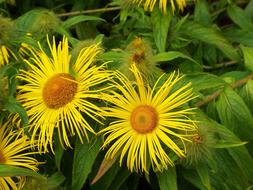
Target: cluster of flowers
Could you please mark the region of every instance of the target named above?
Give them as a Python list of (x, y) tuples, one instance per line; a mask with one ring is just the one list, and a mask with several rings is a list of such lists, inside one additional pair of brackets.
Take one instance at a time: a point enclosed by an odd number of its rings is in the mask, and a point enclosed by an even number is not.
[[(71, 147), (70, 138), (76, 134), (81, 141), (89, 136), (88, 132), (98, 135), (103, 134), (105, 138), (102, 148), (108, 147), (106, 158), (113, 159), (119, 156), (120, 165), (126, 157), (127, 167), (132, 171), (143, 171), (148, 172), (148, 167), (150, 163), (154, 169), (161, 170), (173, 164), (173, 160), (168, 155), (168, 149), (180, 157), (185, 157), (184, 141), (191, 141), (188, 137), (194, 135), (197, 129), (194, 120), (190, 119), (189, 115), (193, 114), (193, 108), (180, 108), (194, 97), (189, 83), (172, 92), (172, 87), (183, 77), (175, 72), (165, 79), (162, 74), (152, 87), (146, 83), (136, 61), (131, 63), (129, 68), (135, 79), (130, 81), (121, 71), (111, 71), (106, 69), (106, 63), (99, 65), (94, 64), (97, 56), (102, 50), (99, 44), (93, 44), (81, 50), (74, 64), (70, 64), (71, 57), (67, 38), (65, 36), (57, 46), (55, 40), (51, 43), (48, 37), (48, 45), (51, 52), (49, 56), (39, 44), (39, 49), (27, 46), (25, 47), (32, 57), (24, 61), (30, 68), (26, 70), (21, 70), (18, 79), (24, 83), (18, 86), (17, 100), (22, 104), (26, 111), (29, 119), (29, 129), (32, 138), (27, 138), (24, 134), (11, 129), (6, 124), (1, 126), (0, 135), (0, 148), (1, 163), (25, 167), (35, 170), (37, 161), (27, 155), (54, 151), (54, 135), (57, 133), (63, 147)], [(109, 125), (96, 132), (86, 119), (87, 116), (99, 123), (103, 123), (105, 118), (111, 118)], [(12, 178), (1, 178), (1, 185), (7, 189), (7, 183), (12, 187), (16, 186)], [(37, 152), (22, 153), (30, 147), (37, 147)], [(98, 106), (94, 99), (101, 101), (102, 106)], [(22, 144), (13, 138), (18, 132), (17, 138)], [(8, 57), (5, 53), (3, 60)]]
[[(82, 49), (73, 64), (70, 56), (68, 40), (65, 36), (58, 44), (53, 37), (52, 43), (48, 37), (48, 45), (50, 52), (44, 50), (38, 42), (39, 49), (26, 45), (22, 49), (29, 57), (24, 59), (24, 63), (30, 68), (21, 71), (17, 78), (20, 82), (17, 91), (17, 99), (26, 110), (29, 121), (29, 130), (31, 137), (27, 137), (20, 127), (18, 115), (14, 116), (16, 126), (10, 123), (1, 124), (0, 131), (0, 163), (19, 167), (23, 167), (37, 171), (38, 161), (33, 158), (32, 154), (54, 152), (54, 136), (58, 134), (62, 147), (71, 147), (71, 137), (77, 135), (81, 142), (91, 134), (98, 135), (104, 135), (105, 139), (101, 148), (107, 150), (105, 157), (109, 159), (119, 158), (120, 165), (125, 161), (130, 171), (148, 172), (150, 164), (154, 170), (162, 170), (173, 164), (171, 152), (180, 158), (185, 156), (186, 152), (185, 143), (191, 141), (189, 137), (196, 135), (197, 128), (195, 122), (189, 117), (194, 113), (193, 108), (181, 107), (194, 98), (190, 83), (184, 85), (177, 89), (173, 87), (184, 77), (175, 72), (168, 76), (163, 74), (152, 83), (148, 83), (149, 77), (143, 65), (150, 62), (144, 59), (149, 56), (145, 49), (140, 48), (142, 41), (137, 38), (133, 44), (135, 50), (131, 53), (127, 69), (131, 73), (132, 77), (127, 76), (122, 69), (116, 70), (107, 70), (107, 63), (95, 64), (97, 56), (103, 52), (100, 44), (92, 44)], [(2, 177), (0, 181), (0, 189), (19, 189), (24, 185), (25, 177)], [(0, 46), (0, 67), (9, 62), (10, 51), (4, 46)], [(110, 121), (108, 125), (103, 127), (100, 131), (96, 132), (90, 123), (90, 119), (101, 124), (107, 119)], [(159, 2), (160, 8), (165, 9), (167, 0)], [(145, 6), (153, 9), (154, 4), (147, 0)], [(184, 8), (184, 1), (180, 1), (179, 7)], [(135, 1), (139, 4), (143, 1)]]

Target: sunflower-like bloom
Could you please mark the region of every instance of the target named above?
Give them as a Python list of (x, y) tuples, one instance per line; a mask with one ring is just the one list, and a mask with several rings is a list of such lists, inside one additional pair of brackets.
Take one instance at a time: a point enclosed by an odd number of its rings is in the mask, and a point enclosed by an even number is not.
[[(154, 6), (158, 3), (159, 5), (159, 7), (165, 14), (166, 12), (168, 0), (129, 0), (129, 1), (139, 5), (144, 4), (144, 9), (147, 10), (153, 11)], [(182, 11), (186, 5), (186, 0), (175, 0), (177, 4), (179, 9)], [(171, 7), (172, 9), (172, 11), (174, 14), (175, 6), (174, 0), (170, 0)]]
[(99, 132), (106, 136), (102, 149), (111, 144), (105, 156), (108, 159), (114, 159), (119, 156), (120, 166), (126, 157), (127, 167), (131, 170), (148, 172), (148, 167), (150, 163), (155, 170), (167, 169), (168, 165), (173, 165), (172, 154), (175, 154), (180, 157), (185, 157), (185, 150), (184, 141), (190, 141), (189, 134), (195, 134), (196, 128), (195, 121), (190, 119), (189, 116), (194, 113), (193, 108), (179, 108), (183, 105), (194, 98), (190, 87), (191, 82), (173, 92), (172, 91), (173, 86), (182, 78), (174, 72), (167, 79), (159, 89), (158, 86), (163, 75), (159, 78), (153, 88), (149, 86), (145, 86), (142, 76), (133, 63), (131, 69), (135, 77), (135, 82), (130, 82), (124, 75), (119, 72), (116, 73), (116, 79), (113, 84), (117, 91), (112, 91), (108, 97), (108, 101), (113, 104), (113, 107), (106, 107), (106, 115), (115, 119), (105, 128)]
[(102, 50), (98, 44), (94, 44), (81, 50), (74, 64), (70, 65), (70, 60), (71, 56), (68, 49), (68, 41), (65, 36), (56, 48), (55, 38), (51, 46), (48, 38), (48, 45), (50, 49), (52, 57), (48, 56), (42, 48), (39, 50), (29, 49), (33, 56), (30, 60), (25, 60), (31, 69), (27, 71), (22, 70), (19, 78), (27, 83), (19, 86), (20, 93), (17, 97), (23, 105), (27, 112), (32, 133), (31, 142), (38, 140), (38, 147), (40, 151), (48, 152), (48, 144), (53, 152), (53, 136), (56, 128), (62, 146), (67, 147), (71, 147), (69, 137), (77, 134), (81, 141), (84, 135), (88, 138), (87, 130), (93, 133), (95, 132), (84, 117), (84, 114), (97, 121), (103, 117), (101, 113), (103, 111), (97, 105), (90, 101), (90, 98), (93, 99), (99, 98), (99, 93), (101, 89), (92, 89), (93, 87), (102, 83), (110, 78), (110, 74), (104, 70), (105, 63), (100, 66), (92, 65), (96, 57)]
[(1, 45), (0, 48), (0, 67), (9, 62), (9, 53), (6, 47), (7, 46)]
[[(30, 148), (30, 141), (28, 137), (27, 137), (23, 134), (19, 132), (12, 130), (12, 127), (7, 125), (8, 124), (5, 124), (1, 126), (0, 131), (0, 164), (4, 164), (17, 167), (21, 167), (33, 170), (33, 171), (37, 171), (37, 166), (38, 164), (37, 160), (30, 156), (34, 155), (32, 154), (37, 154), (37, 152), (27, 152)], [(25, 181), (25, 177), (19, 176), (15, 177), (0, 177), (0, 189), (3, 190), (19, 190), (23, 186)]]

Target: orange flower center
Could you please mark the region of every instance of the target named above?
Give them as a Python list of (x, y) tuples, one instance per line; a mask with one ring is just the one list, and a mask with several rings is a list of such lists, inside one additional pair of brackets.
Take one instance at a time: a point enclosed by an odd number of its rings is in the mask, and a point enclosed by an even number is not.
[(78, 86), (74, 77), (73, 78), (70, 74), (64, 73), (59, 73), (49, 78), (45, 85), (43, 89), (43, 98), (44, 102), (48, 108), (55, 109), (57, 109), (64, 106), (68, 103), (72, 101), (77, 91)]
[(158, 121), (158, 116), (156, 111), (153, 107), (146, 105), (142, 105), (137, 107), (132, 112), (130, 120), (132, 128), (138, 132), (144, 134), (151, 132), (156, 128)]
[(193, 141), (198, 144), (202, 143), (203, 139), (202, 138), (199, 134), (195, 134), (197, 135), (193, 136)]
[(0, 150), (0, 163), (5, 163), (6, 161), (6, 160), (2, 152)]
[(132, 56), (132, 61), (138, 64), (143, 64), (145, 60), (145, 52), (143, 51), (139, 51), (141, 52), (135, 52)]

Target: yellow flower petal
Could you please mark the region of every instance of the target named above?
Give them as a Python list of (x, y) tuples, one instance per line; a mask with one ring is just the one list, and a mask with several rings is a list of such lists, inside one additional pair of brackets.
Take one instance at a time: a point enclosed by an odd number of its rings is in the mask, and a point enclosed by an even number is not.
[[(103, 109), (107, 112), (105, 115), (114, 119), (108, 126), (100, 131), (106, 137), (102, 148), (105, 148), (109, 145), (106, 157), (112, 159), (118, 156), (121, 164), (125, 161), (130, 171), (143, 171), (148, 172), (150, 163), (153, 168), (157, 170), (167, 169), (168, 165), (173, 165), (173, 160), (167, 153), (173, 153), (179, 157), (185, 157), (185, 148), (184, 141), (190, 141), (188, 133), (194, 134), (194, 132), (197, 132), (195, 122), (188, 117), (194, 113), (193, 108), (182, 108), (181, 106), (189, 101), (194, 97), (189, 83), (175, 91), (171, 92), (173, 87), (182, 77), (173, 72), (159, 89), (157, 86), (159, 81), (155, 82), (155, 87), (151, 88), (145, 84), (141, 75), (137, 68), (133, 63), (131, 70), (136, 78), (135, 82), (131, 82), (121, 73), (117, 72), (115, 80), (113, 84), (117, 91), (112, 92), (107, 96), (107, 100), (114, 105)], [(161, 80), (161, 76), (158, 80)]]
[[(29, 119), (32, 143), (38, 140), (38, 150), (47, 152), (49, 147), (53, 150), (53, 141), (55, 132), (57, 131), (62, 146), (71, 148), (70, 137), (76, 134), (81, 141), (84, 136), (88, 138), (87, 130), (95, 134), (93, 129), (88, 122), (84, 119), (83, 114), (87, 115), (91, 118), (101, 123), (103, 110), (89, 100), (100, 98), (99, 92), (103, 89), (90, 90), (95, 86), (101, 84), (109, 79), (111, 74), (104, 70), (105, 65), (97, 66), (93, 64), (96, 57), (102, 50), (98, 44), (93, 44), (86, 48), (82, 49), (72, 68), (70, 62), (71, 56), (69, 52), (68, 40), (65, 36), (57, 46), (54, 37), (52, 43), (47, 39), (51, 55), (48, 55), (39, 44), (39, 51), (31, 47), (26, 48), (32, 53), (32, 59), (26, 60), (26, 62), (30, 67), (30, 71), (22, 70), (18, 78), (27, 83), (18, 87), (19, 91), (17, 98), (23, 105), (27, 112)], [(74, 72), (73, 77), (70, 71)]]

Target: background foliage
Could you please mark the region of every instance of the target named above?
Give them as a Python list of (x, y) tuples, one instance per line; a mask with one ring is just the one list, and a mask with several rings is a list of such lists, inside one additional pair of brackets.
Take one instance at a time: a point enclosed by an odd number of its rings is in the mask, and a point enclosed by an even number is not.
[[(0, 165), (0, 176), (11, 176), (22, 175), (29, 176), (24, 189), (55, 189), (128, 190), (133, 190), (142, 188), (167, 190), (194, 189), (208, 190), (213, 189), (246, 189), (250, 190), (253, 186), (253, 94), (253, 0), (222, 0), (212, 1), (205, 0), (187, 1), (187, 6), (183, 12), (177, 11), (173, 14), (169, 11), (165, 15), (156, 7), (153, 12), (144, 12), (143, 7), (125, 7), (123, 0), (102, 1), (98, 0), (74, 0), (70, 1), (60, 0), (55, 1), (47, 0), (43, 1), (25, 0), (8, 1), (0, 0), (0, 10), (2, 17), (7, 17), (12, 20), (12, 24), (7, 26), (0, 22), (1, 37), (0, 42), (8, 47), (14, 52), (18, 52), (22, 42), (37, 47), (37, 40), (46, 45), (46, 35), (55, 36), (59, 40), (64, 35), (69, 38), (74, 59), (82, 46), (92, 39), (102, 43), (104, 50), (101, 60), (111, 61), (108, 67), (112, 69), (118, 69), (123, 64), (128, 44), (137, 37), (141, 37), (151, 44), (153, 55), (149, 58), (157, 64), (159, 68), (168, 73), (174, 70), (178, 70), (186, 75), (181, 84), (191, 81), (194, 92), (199, 97), (190, 103), (198, 108), (195, 120), (199, 122), (200, 141), (196, 141), (187, 158), (177, 162), (176, 166), (162, 172), (150, 171), (149, 175), (145, 174), (130, 173), (125, 166), (119, 167), (118, 162), (103, 160), (104, 152), (100, 150), (102, 138), (91, 139), (89, 143), (81, 144), (78, 139), (72, 138), (73, 149), (63, 150), (55, 138), (55, 154), (42, 154), (38, 156), (38, 160), (45, 163), (40, 166), (39, 174), (23, 169)], [(27, 117), (25, 111), (15, 98), (17, 81), (16, 77), (20, 69), (26, 67), (18, 56), (16, 59), (12, 58), (10, 63), (0, 69), (0, 119), (4, 120), (12, 113), (18, 113), (22, 119), (23, 126), (27, 126)]]

